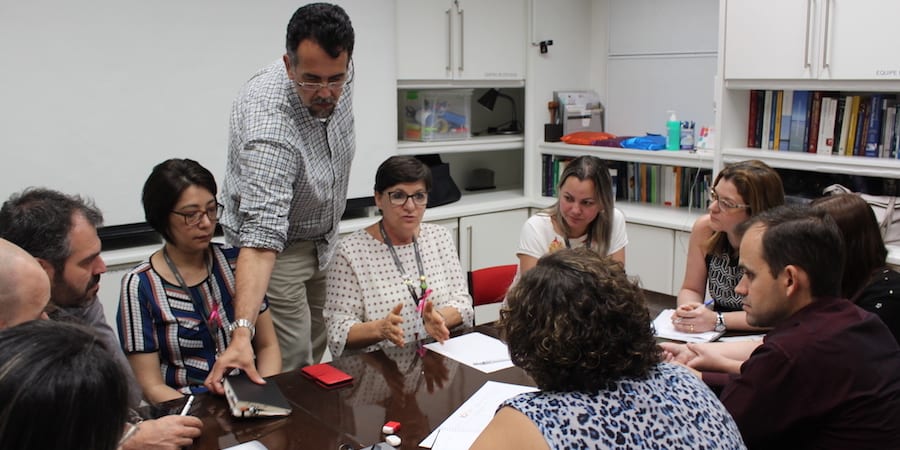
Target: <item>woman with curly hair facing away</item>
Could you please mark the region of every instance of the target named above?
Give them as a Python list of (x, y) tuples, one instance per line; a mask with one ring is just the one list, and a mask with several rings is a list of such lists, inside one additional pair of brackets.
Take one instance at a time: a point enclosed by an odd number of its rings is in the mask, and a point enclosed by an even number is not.
[(650, 321), (642, 290), (628, 279), (621, 264), (586, 249), (558, 251), (545, 256), (512, 287), (507, 295), (508, 306), (501, 311), (501, 328), (507, 341), (512, 361), (534, 379), (541, 391), (519, 395), (503, 402), (492, 421), (475, 442), (471, 449), (689, 448), (722, 449), (745, 448), (736, 424), (711, 390), (684, 368), (663, 362), (649, 326)]

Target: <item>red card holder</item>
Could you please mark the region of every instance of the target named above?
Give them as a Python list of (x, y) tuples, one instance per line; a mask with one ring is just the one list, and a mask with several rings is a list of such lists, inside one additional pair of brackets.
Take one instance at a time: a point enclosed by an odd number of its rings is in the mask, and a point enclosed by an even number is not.
[(334, 367), (327, 363), (322, 363), (314, 365), (307, 366), (300, 370), (305, 376), (312, 379), (323, 388), (330, 389), (352, 384), (353, 378), (352, 376)]

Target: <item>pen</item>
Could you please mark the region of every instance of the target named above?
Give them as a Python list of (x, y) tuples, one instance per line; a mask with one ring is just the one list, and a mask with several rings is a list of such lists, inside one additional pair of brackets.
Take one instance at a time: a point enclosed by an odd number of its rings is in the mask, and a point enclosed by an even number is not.
[(187, 401), (181, 411), (180, 416), (186, 416), (188, 413), (192, 405), (194, 399), (194, 395), (190, 395)]
[(710, 299), (707, 299), (703, 304), (703, 306), (709, 308), (709, 307), (714, 305), (714, 301), (711, 297)]
[(472, 363), (475, 365), (485, 365), (498, 363), (510, 361), (509, 357), (504, 359), (499, 359), (491, 360), (479, 361)]

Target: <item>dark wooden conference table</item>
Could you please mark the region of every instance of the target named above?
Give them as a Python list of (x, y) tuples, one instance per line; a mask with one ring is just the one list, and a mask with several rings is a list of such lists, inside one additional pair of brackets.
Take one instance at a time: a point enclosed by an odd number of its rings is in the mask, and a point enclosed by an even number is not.
[[(534, 386), (534, 381), (517, 366), (487, 374), (430, 351), (420, 357), (417, 343), (410, 343), (403, 347), (335, 359), (331, 364), (355, 377), (352, 385), (329, 390), (320, 387), (296, 370), (273, 376), (267, 381), (277, 383), (294, 410), (288, 417), (241, 419), (231, 417), (225, 398), (204, 393), (196, 397), (190, 413), (204, 421), (203, 432), (191, 449), (221, 449), (257, 439), (270, 450), (293, 449), (342, 450), (358, 449), (383, 441), (382, 426), (386, 421), (399, 421), (403, 427), (396, 433), (402, 440), (401, 449), (413, 449), (488, 380)], [(647, 298), (651, 319), (663, 309), (674, 307), (675, 297), (647, 291)], [(497, 329), (491, 325), (484, 325), (460, 332), (476, 331), (498, 337)]]

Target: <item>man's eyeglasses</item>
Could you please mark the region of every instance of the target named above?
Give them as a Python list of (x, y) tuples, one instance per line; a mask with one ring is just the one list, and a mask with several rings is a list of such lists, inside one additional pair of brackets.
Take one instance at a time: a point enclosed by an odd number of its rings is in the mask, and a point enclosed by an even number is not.
[(333, 92), (339, 91), (346, 85), (352, 82), (354, 70), (353, 69), (352, 61), (348, 68), (348, 71), (343, 80), (340, 80), (323, 83), (324, 82), (307, 82), (294, 80), (294, 83), (302, 90), (309, 93), (317, 92), (322, 89), (326, 88)]
[(413, 194), (407, 194), (402, 191), (392, 191), (387, 193), (392, 205), (399, 206), (405, 205), (408, 199), (412, 199), (413, 203), (418, 206), (423, 206), (427, 204), (428, 200), (428, 192), (417, 192)]
[(729, 200), (720, 198), (720, 197), (714, 190), (710, 190), (709, 197), (710, 203), (714, 202), (718, 202), (721, 209), (728, 211), (735, 211), (739, 209), (750, 208), (750, 205), (746, 204), (737, 204)]
[(217, 221), (224, 211), (224, 206), (218, 203), (214, 206), (212, 206), (204, 210), (200, 210), (189, 212), (171, 211), (172, 213), (183, 217), (186, 225), (191, 226), (196, 225), (200, 223), (204, 214), (208, 217), (211, 222)]

